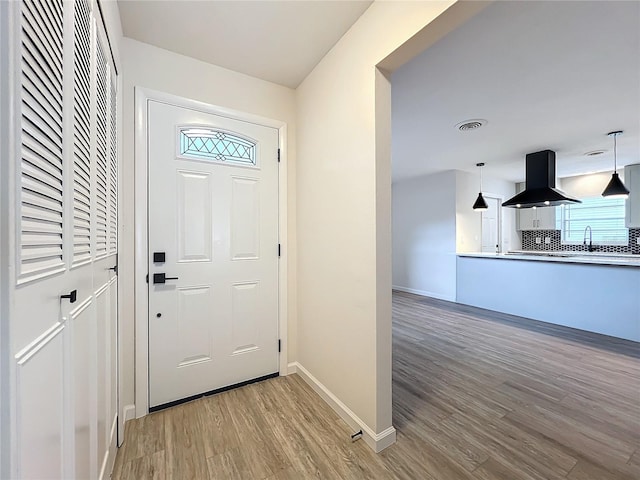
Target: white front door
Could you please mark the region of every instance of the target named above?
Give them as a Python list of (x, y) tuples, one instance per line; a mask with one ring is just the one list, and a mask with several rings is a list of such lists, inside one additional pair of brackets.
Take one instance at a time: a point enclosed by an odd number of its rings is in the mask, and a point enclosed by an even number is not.
[(201, 112), (185, 107), (150, 100), (148, 110), (149, 218), (149, 397), (152, 408), (278, 372), (278, 129)]

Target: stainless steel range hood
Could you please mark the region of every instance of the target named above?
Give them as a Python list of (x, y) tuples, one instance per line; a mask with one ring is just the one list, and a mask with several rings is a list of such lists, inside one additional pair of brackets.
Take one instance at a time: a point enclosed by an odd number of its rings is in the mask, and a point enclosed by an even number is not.
[(546, 150), (538, 152), (526, 154), (526, 173), (525, 190), (501, 204), (505, 207), (524, 208), (553, 206), (565, 204), (577, 203), (581, 203), (581, 201), (568, 195), (555, 187), (556, 177), (555, 152), (550, 150)]

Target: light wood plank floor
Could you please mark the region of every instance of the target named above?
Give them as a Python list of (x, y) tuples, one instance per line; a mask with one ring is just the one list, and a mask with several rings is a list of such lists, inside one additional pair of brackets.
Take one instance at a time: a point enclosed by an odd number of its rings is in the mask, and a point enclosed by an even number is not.
[(640, 351), (638, 344), (403, 293), (394, 293), (393, 383), (394, 391), (394, 424), (398, 430), (398, 443), (376, 456), (362, 441), (351, 443), (349, 427), (297, 376), (281, 377), (195, 401), (127, 423), (125, 443), (118, 453), (113, 478), (117, 480), (136, 479), (418, 479), (431, 480), (484, 479), (507, 480), (639, 480), (640, 476)]

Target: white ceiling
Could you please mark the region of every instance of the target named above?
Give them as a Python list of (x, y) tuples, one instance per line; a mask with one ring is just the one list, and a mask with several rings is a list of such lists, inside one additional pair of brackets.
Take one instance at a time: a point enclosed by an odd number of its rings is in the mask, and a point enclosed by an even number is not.
[[(394, 73), (392, 78), (393, 180), (451, 169), (474, 171), (476, 162), (486, 162), (485, 174), (516, 181), (524, 180), (524, 156), (548, 148), (557, 152), (557, 172), (559, 177), (613, 169), (613, 140), (605, 134), (613, 130), (625, 130), (618, 140), (618, 164), (640, 163), (640, 2), (541, 2), (496, 2)], [(475, 118), (487, 119), (489, 124), (477, 130), (461, 132), (454, 127), (458, 122)], [(607, 150), (605, 154), (587, 158), (584, 153), (597, 149)]]
[(372, 1), (265, 1), (242, 1), (118, 0), (123, 32), (125, 36), (168, 50), (249, 75), (293, 88), (297, 87), (315, 66), (370, 5)]

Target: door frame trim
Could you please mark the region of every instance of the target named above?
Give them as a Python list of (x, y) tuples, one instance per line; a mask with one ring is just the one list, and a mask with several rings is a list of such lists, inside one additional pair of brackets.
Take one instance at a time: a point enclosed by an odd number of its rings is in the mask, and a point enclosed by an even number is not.
[(287, 198), (287, 124), (283, 122), (162, 92), (136, 86), (134, 90), (135, 100), (134, 166), (135, 176), (134, 182), (135, 216), (134, 247), (135, 265), (134, 269), (135, 341), (135, 413), (137, 419), (149, 413), (149, 332), (148, 285), (146, 281), (148, 266), (148, 149), (147, 141), (148, 111), (149, 100), (191, 109), (206, 113), (257, 124), (278, 129), (279, 135), (280, 160), (278, 172), (278, 235), (282, 249), (278, 264), (278, 329), (279, 337), (282, 341), (279, 359), (279, 375), (286, 375), (288, 370), (287, 353), (288, 294), (287, 287), (288, 254), (287, 241), (288, 223)]

